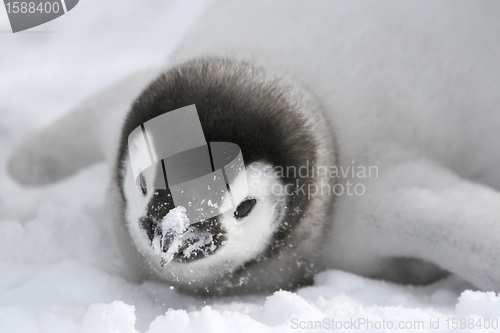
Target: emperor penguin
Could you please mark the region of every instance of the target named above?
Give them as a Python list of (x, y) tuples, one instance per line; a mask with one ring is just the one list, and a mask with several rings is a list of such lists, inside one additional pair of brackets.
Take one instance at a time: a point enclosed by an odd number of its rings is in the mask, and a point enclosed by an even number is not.
[[(453, 273), (482, 289), (500, 291), (500, 120), (500, 82), (499, 3), (488, 1), (381, 1), (273, 1), (220, 1), (213, 4), (169, 58), (165, 66), (136, 73), (93, 96), (53, 124), (29, 136), (13, 150), (7, 169), (21, 184), (37, 186), (57, 182), (94, 163), (105, 160), (112, 175), (107, 196), (111, 227), (124, 257), (136, 279), (159, 279), (183, 292), (200, 295), (223, 295), (291, 289), (312, 283), (317, 271), (332, 268), (401, 283), (426, 284)], [(194, 105), (207, 142), (229, 142), (240, 146), (246, 174), (233, 182), (235, 192), (247, 183), (245, 195), (229, 209), (207, 219), (188, 222), (189, 227), (176, 231), (182, 242), (174, 246), (164, 235), (175, 232), (168, 221), (185, 219), (180, 208), (174, 204), (166, 191), (155, 190), (150, 177), (134, 178), (130, 158), (129, 138), (132, 132), (150, 120)], [(194, 248), (185, 233), (201, 234), (207, 241)]]

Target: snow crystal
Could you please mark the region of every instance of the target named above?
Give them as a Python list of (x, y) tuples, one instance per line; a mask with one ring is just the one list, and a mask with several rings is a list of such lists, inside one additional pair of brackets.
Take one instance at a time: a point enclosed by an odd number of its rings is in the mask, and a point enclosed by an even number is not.
[[(156, 233), (152, 242), (152, 244), (156, 254), (160, 255), (163, 264), (167, 264), (172, 260), (174, 255), (176, 254), (183, 243), (183, 235), (188, 229), (190, 222), (186, 214), (186, 209), (182, 206), (178, 206), (167, 213), (159, 225), (161, 233)], [(166, 246), (168, 251), (164, 251)]]
[(196, 252), (201, 252), (205, 256), (214, 251), (215, 251), (216, 247), (214, 243), (213, 234), (195, 227), (190, 227), (186, 233), (183, 237), (183, 240), (187, 242), (189, 245), (183, 252), (183, 258), (189, 258)]

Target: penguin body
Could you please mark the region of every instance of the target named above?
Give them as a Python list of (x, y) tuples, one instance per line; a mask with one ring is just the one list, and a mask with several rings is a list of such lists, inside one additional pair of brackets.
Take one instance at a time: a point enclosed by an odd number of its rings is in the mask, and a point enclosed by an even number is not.
[[(500, 188), (499, 109), (500, 44), (495, 42), (500, 6), (490, 2), (371, 2), (318, 1), (311, 3), (281, 1), (233, 2), (217, 2), (194, 27), (170, 58), (167, 67), (133, 75), (98, 95), (56, 123), (27, 139), (14, 151), (9, 166), (10, 173), (22, 183), (37, 185), (54, 182), (104, 158), (113, 176), (108, 195), (112, 226), (125, 257), (138, 278), (159, 278), (187, 293), (220, 295), (294, 288), (311, 282), (314, 273), (329, 267), (403, 283), (429, 283), (451, 272), (486, 290), (500, 290)], [(196, 230), (213, 236), (210, 251), (206, 256), (180, 249), (169, 264), (163, 265), (152, 243), (162, 221), (175, 209), (172, 205), (160, 211), (154, 210), (169, 200), (160, 192), (143, 190), (134, 183), (128, 162), (127, 137), (141, 124), (160, 115), (195, 103), (206, 140), (233, 142), (241, 147), (250, 186), (247, 198), (239, 203), (248, 213), (240, 218), (238, 210), (196, 225)]]

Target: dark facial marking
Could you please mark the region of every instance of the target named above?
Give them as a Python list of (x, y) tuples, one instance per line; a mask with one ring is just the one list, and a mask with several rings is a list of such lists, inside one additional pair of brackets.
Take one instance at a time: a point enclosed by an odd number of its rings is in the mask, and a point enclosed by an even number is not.
[(147, 188), (145, 179), (143, 175), (141, 173), (140, 178), (140, 184), (143, 195), (146, 196), (148, 192), (147, 193)]
[(245, 200), (239, 204), (234, 214), (234, 216), (238, 219), (244, 218), (245, 217), (249, 214), (255, 205), (257, 200), (253, 199), (247, 199)]

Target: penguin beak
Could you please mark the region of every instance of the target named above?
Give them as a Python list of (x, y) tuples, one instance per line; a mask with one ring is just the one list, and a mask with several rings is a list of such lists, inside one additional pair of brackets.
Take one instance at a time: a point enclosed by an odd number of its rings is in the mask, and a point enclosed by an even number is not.
[[(169, 263), (173, 260), (182, 263), (204, 258), (210, 255), (223, 245), (225, 238), (225, 234), (220, 223), (218, 216), (190, 224), (188, 227), (179, 232), (179, 229), (160, 230), (161, 226), (157, 225), (157, 229), (155, 233), (162, 236), (158, 245), (161, 250), (160, 257), (160, 264), (162, 267)], [(153, 240), (152, 244), (155, 249), (155, 241)]]

